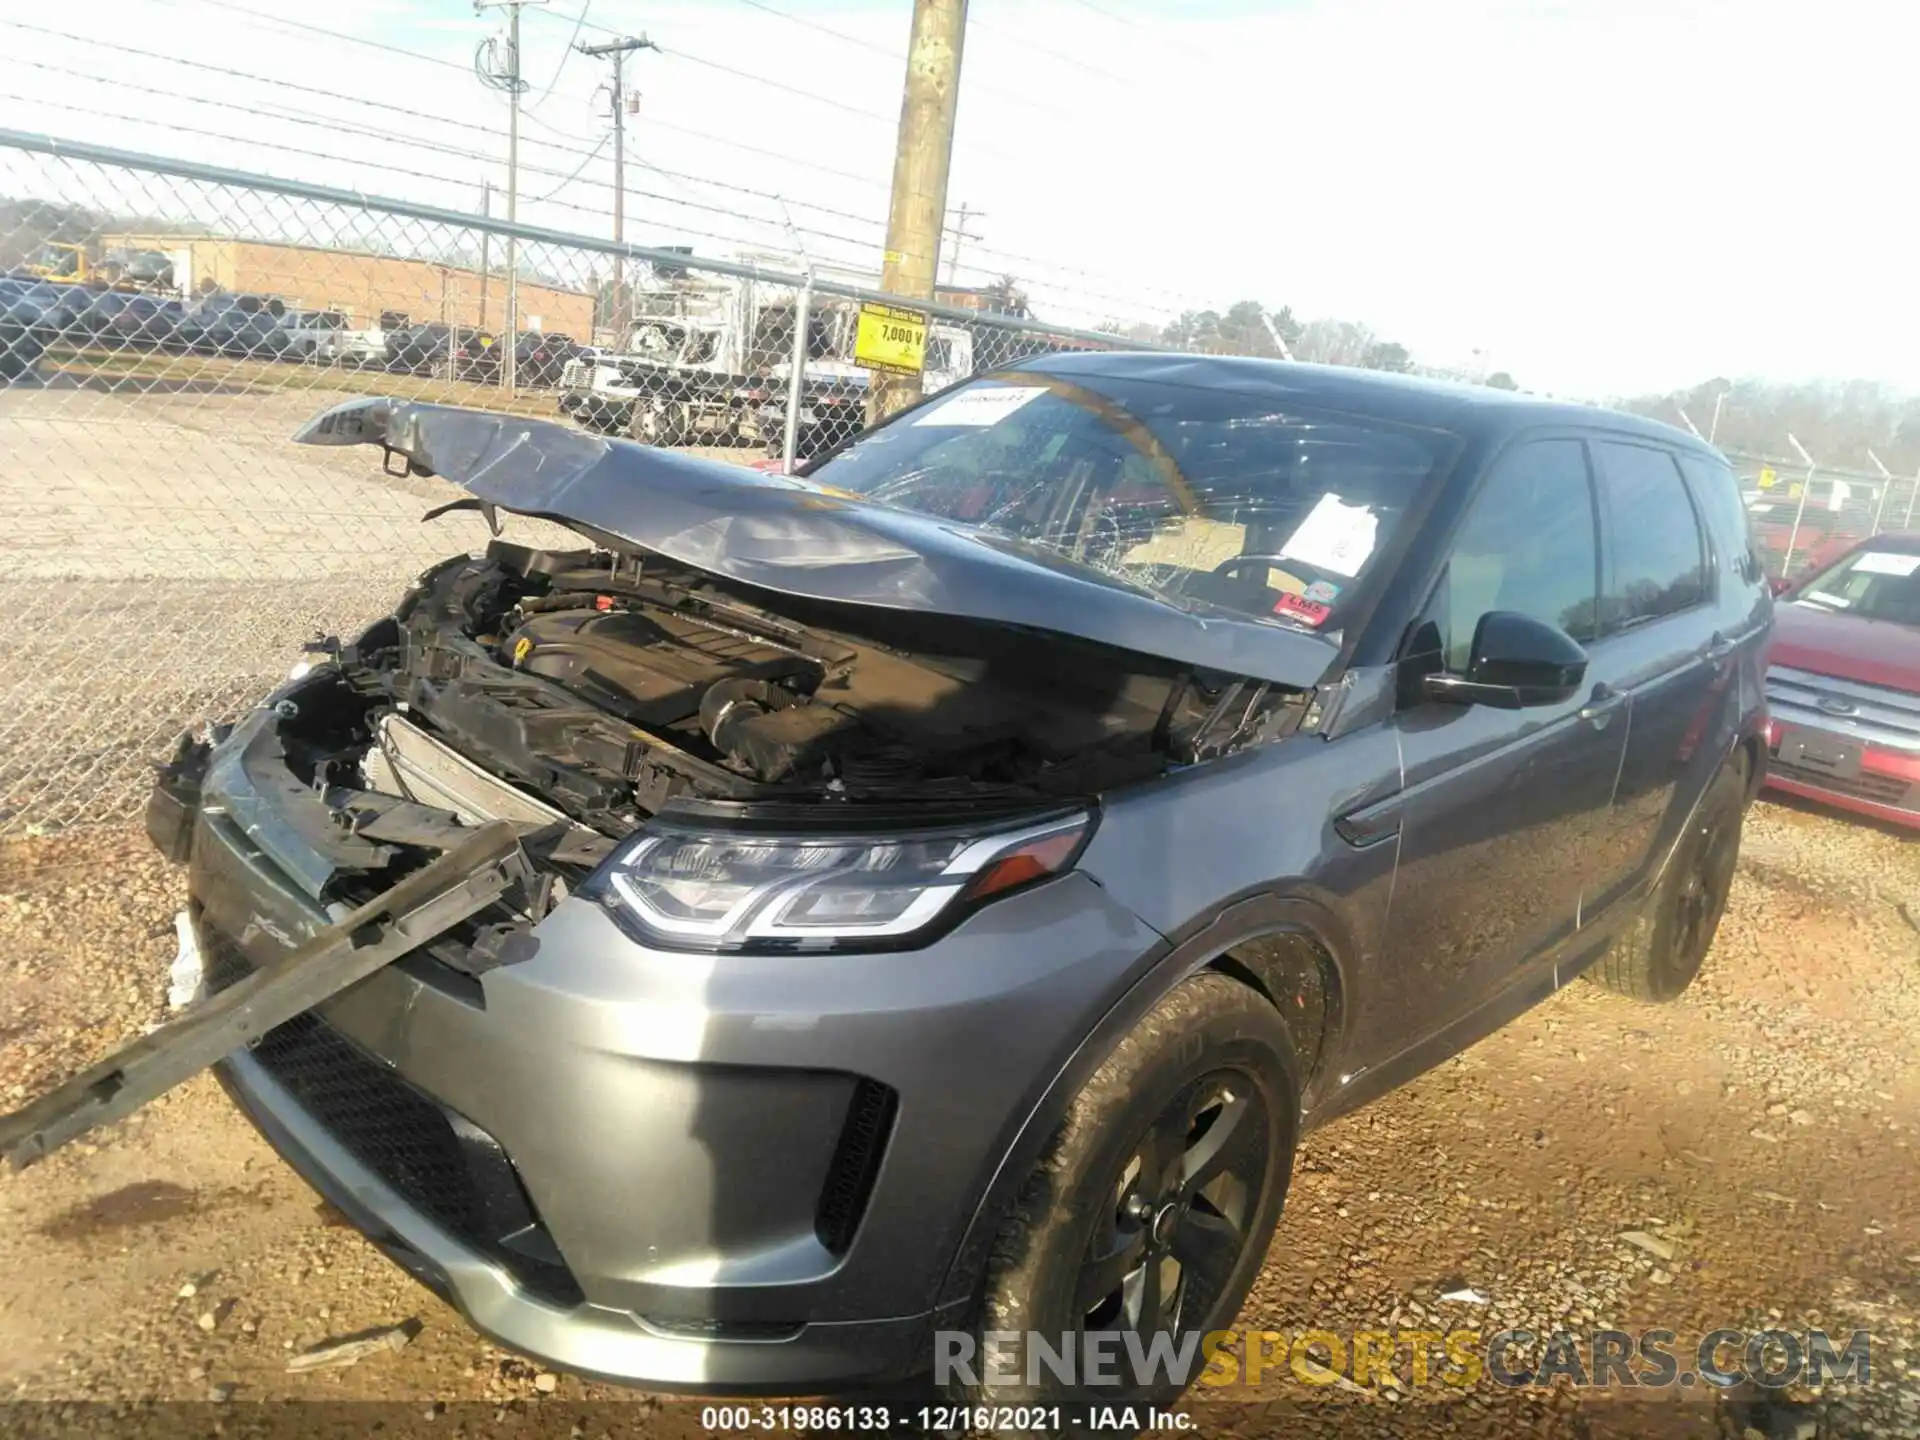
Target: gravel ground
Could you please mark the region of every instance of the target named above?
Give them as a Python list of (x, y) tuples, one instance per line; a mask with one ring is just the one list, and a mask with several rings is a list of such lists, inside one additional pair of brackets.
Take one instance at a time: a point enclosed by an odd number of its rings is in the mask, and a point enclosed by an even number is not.
[[(1920, 976), (1920, 864), (1912, 839), (1807, 811), (1763, 804), (1754, 811), (1731, 904), (1703, 979), (1677, 1006), (1640, 1008), (1581, 983), (1393, 1096), (1313, 1136), (1302, 1151), (1286, 1218), (1241, 1323), (1265, 1330), (1664, 1326), (1688, 1341), (1718, 1326), (1873, 1332), (1873, 1381), (1822, 1397), (1791, 1391), (1770, 1409), (1744, 1414), (1686, 1392), (1678, 1404), (1633, 1408), (1615, 1394), (1521, 1399), (1485, 1386), (1439, 1403), (1431, 1390), (1388, 1399), (1265, 1388), (1296, 1403), (1278, 1419), (1241, 1392), (1211, 1391), (1189, 1407), (1202, 1434), (1722, 1435), (1920, 1434)], [(693, 1435), (699, 1408), (554, 1375), (481, 1340), (319, 1204), (201, 1077), (124, 1123), (0, 1183), (0, 1394), (15, 1433), (95, 1433), (108, 1425), (165, 1433)], [(0, 868), (0, 1103), (12, 1105), (159, 1018), (181, 880), (128, 831), (95, 832), (12, 843)], [(323, 1339), (410, 1321), (421, 1327), (410, 1345), (340, 1370), (287, 1374), (288, 1354)], [(1660, 1259), (1619, 1237), (1638, 1230), (1672, 1253)], [(1465, 1284), (1486, 1305), (1437, 1298)]]

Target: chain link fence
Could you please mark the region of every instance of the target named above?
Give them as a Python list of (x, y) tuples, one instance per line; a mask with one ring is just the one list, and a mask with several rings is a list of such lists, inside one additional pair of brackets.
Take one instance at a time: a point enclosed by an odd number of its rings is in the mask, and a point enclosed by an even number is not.
[[(786, 468), (853, 435), (868, 422), (870, 373), (852, 361), (861, 305), (879, 302), (925, 316), (925, 385), (931, 389), (1042, 351), (1126, 343), (1107, 336), (882, 295), (854, 281), (629, 246), (247, 174), (8, 132), (0, 133), (0, 585), (17, 644), (0, 681), (0, 838), (65, 831), (137, 814), (155, 760), (186, 726), (248, 704), (285, 673), (317, 633), (349, 633), (389, 609), (407, 582), (435, 559), (485, 542), (482, 521), (462, 512), (423, 526), (423, 512), (462, 493), (441, 480), (388, 475), (361, 450), (294, 445), (293, 432), (316, 412), (363, 394), (511, 411), (765, 468)], [(539, 538), (537, 524), (510, 521), (509, 538)]]
[(1914, 529), (1920, 521), (1920, 478), (1833, 469), (1770, 457), (1730, 454), (1745, 496), (1754, 534), (1770, 574), (1793, 578), (1823, 568), (1860, 541), (1881, 533)]
[[(244, 706), (280, 677), (317, 633), (348, 633), (388, 609), (409, 579), (443, 555), (485, 541), (481, 520), (461, 513), (422, 526), (423, 512), (460, 494), (443, 481), (385, 474), (362, 451), (292, 444), (304, 420), (360, 394), (517, 412), (732, 462), (787, 469), (842, 442), (868, 424), (877, 375), (854, 361), (863, 307), (890, 306), (923, 323), (928, 391), (1046, 350), (1139, 345), (1136, 340), (882, 294), (855, 274), (633, 246), (253, 174), (0, 130), (0, 594), (14, 620), (15, 652), (0, 679), (0, 838), (68, 830), (136, 814), (155, 759), (188, 724)], [(1920, 522), (1920, 481), (1735, 454), (1758, 541), (1776, 575), (1823, 566), (1860, 538)]]

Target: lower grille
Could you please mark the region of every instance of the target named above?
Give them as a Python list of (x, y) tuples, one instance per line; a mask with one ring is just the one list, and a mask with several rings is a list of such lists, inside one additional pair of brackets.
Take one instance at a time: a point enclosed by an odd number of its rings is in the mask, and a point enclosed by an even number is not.
[(816, 1237), (829, 1252), (842, 1255), (850, 1245), (870, 1197), (897, 1106), (897, 1093), (884, 1084), (862, 1077), (857, 1081), (816, 1212)]
[(1899, 808), (1916, 808), (1910, 796), (1916, 787), (1899, 777), (1881, 775), (1865, 771), (1849, 777), (1840, 777), (1813, 768), (1782, 764), (1776, 760), (1769, 763), (1768, 773), (1775, 777), (1821, 789), (1836, 794)]
[[(474, 1251), (502, 1265), (525, 1291), (551, 1304), (572, 1307), (584, 1302), (584, 1295), (547, 1236), (504, 1152), (486, 1133), (422, 1093), (363, 1051), (310, 1011), (266, 1032), (252, 1047), (252, 1056), (318, 1125), (411, 1206)], [(198, 926), (211, 989), (223, 989), (251, 971), (251, 963), (230, 938), (203, 922)]]

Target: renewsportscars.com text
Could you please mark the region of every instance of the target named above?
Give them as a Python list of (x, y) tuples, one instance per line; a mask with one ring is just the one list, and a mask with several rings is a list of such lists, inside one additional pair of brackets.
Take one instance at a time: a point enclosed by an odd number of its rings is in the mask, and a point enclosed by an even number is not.
[(1466, 1390), (1486, 1383), (1510, 1389), (1571, 1385), (1578, 1388), (1731, 1388), (1749, 1382), (1768, 1390), (1802, 1384), (1870, 1383), (1871, 1336), (1860, 1330), (1838, 1338), (1821, 1331), (1718, 1329), (1684, 1341), (1674, 1330), (1482, 1331), (1307, 1329), (1293, 1332), (1225, 1330), (1177, 1337), (1166, 1333), (1092, 1332), (1050, 1337), (1031, 1332), (988, 1332), (978, 1342), (966, 1331), (935, 1334), (935, 1381), (987, 1387), (1055, 1385), (1129, 1390), (1166, 1384), (1203, 1387), (1353, 1384), (1368, 1387), (1381, 1383)]

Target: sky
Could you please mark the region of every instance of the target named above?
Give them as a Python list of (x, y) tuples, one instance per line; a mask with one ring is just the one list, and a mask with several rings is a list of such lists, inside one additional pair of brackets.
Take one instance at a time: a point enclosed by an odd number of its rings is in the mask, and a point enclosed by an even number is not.
[[(1365, 324), (1430, 366), (1510, 371), (1526, 388), (1598, 399), (1726, 377), (1873, 379), (1920, 391), (1920, 300), (1904, 186), (1920, 13), (1870, 0), (1269, 0), (972, 0), (948, 200), (969, 210), (956, 278), (974, 284), (1012, 273), (1043, 317), (1067, 324), (1152, 323), (1242, 299)], [(878, 267), (910, 18), (909, 0), (556, 0), (524, 9), (521, 220), (558, 229), (608, 235), (611, 187), (604, 63), (570, 52), (568, 42), (644, 33), (659, 47), (631, 57), (627, 238), (723, 255), (801, 251), (819, 266)], [(485, 180), (504, 187), (507, 99), (474, 79), (474, 47), (504, 30), (503, 12), (456, 0), (94, 0), (69, 21), (59, 6), (0, 6), (0, 124), (473, 210)], [(0, 195), (47, 184), (47, 173), (0, 151)]]

